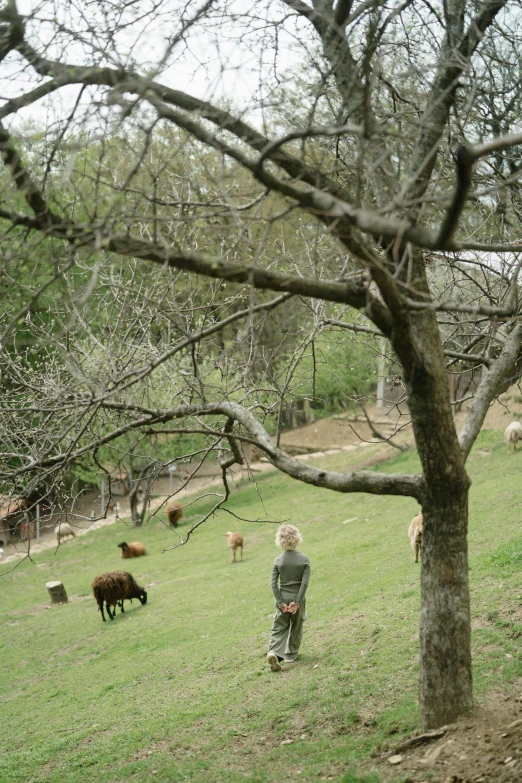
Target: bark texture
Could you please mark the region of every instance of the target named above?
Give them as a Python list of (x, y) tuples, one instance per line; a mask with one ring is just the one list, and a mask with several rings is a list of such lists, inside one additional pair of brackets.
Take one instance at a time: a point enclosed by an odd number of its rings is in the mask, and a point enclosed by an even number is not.
[[(420, 714), (423, 728), (435, 728), (453, 721), (472, 707), (471, 637), (467, 542), (469, 480), (465, 468), (465, 458), (458, 440), (451, 408), (442, 347), (436, 319), (432, 311), (409, 313), (409, 345), (403, 340), (395, 346), (398, 353), (402, 352), (401, 361), (406, 370), (405, 377), (408, 393), (408, 402), (423, 472), (424, 494), (422, 505), (424, 520), (421, 578), (420, 678)], [(427, 285), (419, 263), (418, 290)]]
[(459, 716), (472, 708), (472, 687), (470, 633), (470, 610), (468, 576), (467, 537), (468, 506), (466, 488), (458, 494), (451, 483), (446, 489), (441, 488), (436, 497), (428, 497), (424, 512), (421, 588), (421, 614), (420, 631), (421, 659), (419, 704), (423, 727), (435, 728), (453, 722)]

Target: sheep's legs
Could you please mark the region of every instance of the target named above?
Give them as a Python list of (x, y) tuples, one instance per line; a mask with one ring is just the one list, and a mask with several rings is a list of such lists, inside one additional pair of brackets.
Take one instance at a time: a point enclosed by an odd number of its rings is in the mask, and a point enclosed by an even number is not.
[(106, 604), (107, 613), (108, 613), (110, 619), (113, 620), (115, 616), (116, 612), (116, 607), (114, 607), (114, 610), (112, 614), (111, 611), (111, 610), (108, 604)]
[[(124, 613), (124, 601), (122, 600), (118, 603), (119, 607), (120, 605), (121, 613)], [(116, 609), (115, 608), (114, 613), (116, 613)]]

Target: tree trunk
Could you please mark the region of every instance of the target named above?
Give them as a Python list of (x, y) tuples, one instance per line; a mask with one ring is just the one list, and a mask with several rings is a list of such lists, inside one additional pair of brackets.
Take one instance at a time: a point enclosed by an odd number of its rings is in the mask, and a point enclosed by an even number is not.
[(51, 598), (52, 603), (64, 603), (68, 601), (68, 597), (65, 589), (62, 582), (58, 581), (52, 581), (45, 584)]
[[(422, 548), (420, 646), (420, 715), (423, 729), (435, 728), (453, 721), (472, 707), (471, 645), (467, 542), (469, 478), (465, 468), (465, 460), (458, 440), (449, 397), (449, 391), (438, 327), (433, 313), (427, 311), (411, 318), (410, 325), (412, 341), (407, 355), (402, 345), (397, 344), (396, 351), (404, 353), (402, 364), (409, 369), (405, 380), (408, 392), (408, 402), (417, 446), (423, 470), (424, 494), (422, 505), (424, 524)], [(424, 280), (420, 276), (416, 282), (421, 291)]]
[(138, 509), (139, 498), (138, 493), (133, 491), (130, 495), (129, 498), (131, 514), (132, 528), (141, 527), (142, 523), (141, 515), (139, 514)]
[(468, 492), (454, 493), (451, 485), (449, 490), (427, 498), (423, 511), (424, 525), (422, 549), (420, 643), (421, 664), (419, 704), (423, 728), (435, 728), (452, 722), (472, 707), (471, 647), (467, 544)]

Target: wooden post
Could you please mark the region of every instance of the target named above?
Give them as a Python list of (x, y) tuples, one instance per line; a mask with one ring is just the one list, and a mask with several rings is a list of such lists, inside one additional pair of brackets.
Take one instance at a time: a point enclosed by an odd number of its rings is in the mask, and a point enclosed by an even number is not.
[(38, 543), (40, 540), (40, 505), (39, 502), (36, 506), (36, 539)]
[(386, 352), (386, 338), (384, 337), (380, 339), (380, 350), (378, 362), (378, 375), (377, 398), (376, 405), (380, 408), (385, 407), (386, 403), (385, 396), (387, 371)]
[(173, 474), (178, 471), (178, 469), (176, 465), (170, 465), (168, 469), (169, 473), (169, 496), (172, 496), (173, 492)]
[(52, 581), (45, 584), (51, 598), (52, 603), (64, 603), (68, 601), (67, 593), (61, 581)]

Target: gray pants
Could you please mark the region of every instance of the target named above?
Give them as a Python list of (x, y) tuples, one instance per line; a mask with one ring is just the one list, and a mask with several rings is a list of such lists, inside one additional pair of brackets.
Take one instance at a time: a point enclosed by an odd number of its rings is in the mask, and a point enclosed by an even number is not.
[[(301, 642), (303, 633), (303, 623), (306, 618), (305, 605), (304, 599), (295, 615), (288, 613), (284, 613), (276, 606), (270, 637), (268, 650), (268, 654), (275, 654), (279, 658), (283, 658), (288, 662), (295, 660), (297, 656)], [(282, 598), (287, 605), (296, 598), (296, 595), (282, 593)]]

